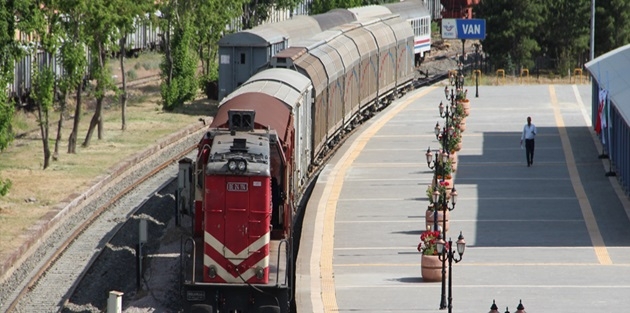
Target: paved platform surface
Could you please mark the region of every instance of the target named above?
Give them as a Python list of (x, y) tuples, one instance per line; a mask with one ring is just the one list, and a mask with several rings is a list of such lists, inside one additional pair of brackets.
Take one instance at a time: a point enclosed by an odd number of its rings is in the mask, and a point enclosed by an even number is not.
[[(468, 245), (462, 261), (452, 266), (452, 312), (488, 312), (494, 299), (501, 312), (514, 312), (520, 299), (528, 312), (621, 312), (630, 309), (630, 206), (615, 180), (604, 175), (608, 168), (608, 161), (598, 159), (601, 149), (590, 124), (591, 85), (517, 85), (511, 86), (482, 86), (476, 99), (474, 87), (468, 87), (471, 105), (455, 180), (459, 200), (451, 216), (449, 236), (455, 241), (461, 230)], [(438, 103), (445, 100), (443, 84), (417, 90), (393, 104), (359, 129), (346, 143), (320, 175), (307, 209), (298, 260), (296, 298), (299, 312), (448, 312), (440, 309), (441, 283), (424, 282), (421, 276), (420, 253), (416, 251), (428, 201), (425, 191), (433, 176), (426, 163), (424, 154), (429, 146), (436, 150), (439, 146), (432, 132), (436, 122), (445, 123), (438, 115)], [(529, 115), (538, 129), (533, 167), (527, 167), (525, 155), (519, 144), (522, 129)]]

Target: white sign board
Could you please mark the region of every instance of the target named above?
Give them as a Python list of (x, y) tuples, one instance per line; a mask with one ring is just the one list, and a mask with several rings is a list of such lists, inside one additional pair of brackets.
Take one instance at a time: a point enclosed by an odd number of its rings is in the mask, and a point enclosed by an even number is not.
[(441, 30), (442, 38), (445, 39), (457, 39), (457, 26), (456, 19), (442, 19), (442, 26)]

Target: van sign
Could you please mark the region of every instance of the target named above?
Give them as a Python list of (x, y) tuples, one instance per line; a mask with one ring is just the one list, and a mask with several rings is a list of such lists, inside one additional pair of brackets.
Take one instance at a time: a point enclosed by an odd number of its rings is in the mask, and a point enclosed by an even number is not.
[(447, 39), (463, 39), (484, 40), (486, 36), (486, 26), (485, 19), (442, 19), (442, 38)]

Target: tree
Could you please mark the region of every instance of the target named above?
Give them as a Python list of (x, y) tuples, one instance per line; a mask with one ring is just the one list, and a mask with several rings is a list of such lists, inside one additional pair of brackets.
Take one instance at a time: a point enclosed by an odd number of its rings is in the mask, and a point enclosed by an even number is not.
[[(590, 14), (590, 0), (544, 0), (542, 8), (541, 15), (543, 19), (540, 24), (536, 33), (536, 39), (542, 46), (547, 54), (552, 58), (557, 60), (556, 69), (564, 76), (569, 70), (575, 67), (580, 67), (583, 63), (583, 55), (588, 52), (590, 35), (590, 24), (583, 22), (589, 20)], [(553, 32), (545, 31), (553, 28)]]
[(166, 17), (164, 29), (171, 29), (171, 32), (166, 32), (165, 39), (165, 45), (166, 49), (164, 58), (161, 67), (162, 84), (161, 85), (161, 93), (164, 109), (170, 111), (182, 105), (187, 101), (193, 100), (198, 89), (198, 85), (196, 77), (197, 63), (196, 55), (194, 52), (194, 36), (195, 32), (194, 23), (193, 5), (196, 1), (183, 1), (179, 2), (172, 0), (173, 1), (163, 3), (162, 10)]
[(202, 74), (200, 82), (209, 97), (209, 86), (212, 82), (216, 82), (218, 77), (217, 49), (219, 40), (224, 33), (225, 26), (242, 14), (243, 5), (247, 0), (202, 0), (197, 2), (197, 8), (195, 11), (195, 18), (197, 45), (197, 52), (202, 64)]
[(63, 124), (63, 115), (66, 109), (67, 98), (73, 89), (75, 92), (75, 98), (74, 119), (71, 132), (68, 138), (68, 153), (76, 153), (77, 143), (77, 138), (79, 131), (79, 124), (81, 121), (81, 97), (83, 90), (84, 78), (86, 74), (87, 58), (85, 51), (85, 44), (82, 39), (83, 37), (83, 23), (87, 10), (87, 5), (86, 0), (65, 0), (60, 3), (61, 10), (65, 12), (66, 18), (62, 20), (62, 26), (65, 31), (64, 41), (61, 47), (61, 62), (65, 75), (60, 79), (59, 86), (61, 97), (59, 123), (57, 127), (57, 139), (55, 142), (55, 151), (52, 158), (58, 157), (59, 143), (61, 140), (61, 131)]
[(119, 55), (119, 59), (122, 75), (121, 105), (122, 121), (121, 129), (124, 131), (126, 128), (126, 104), (128, 99), (126, 74), (124, 62), (126, 55), (126, 44), (128, 34), (134, 32), (138, 23), (143, 23), (148, 21), (148, 17), (144, 13), (152, 13), (153, 1), (151, 0), (137, 0), (133, 1), (125, 0), (114, 0), (114, 24), (118, 31)]
[(363, 0), (313, 0), (311, 7), (311, 14), (319, 14), (327, 12), (333, 9), (340, 8), (348, 8), (357, 7), (363, 5)]
[(622, 46), (630, 43), (630, 27), (626, 26), (630, 24), (630, 1), (626, 0), (610, 0), (606, 1), (597, 1), (596, 15), (595, 20), (595, 57)]
[[(1, 1), (0, 4), (0, 85), (7, 86), (9, 81), (13, 81), (13, 77), (14, 61), (19, 51), (13, 35), (16, 31), (16, 18), (14, 2)], [(0, 91), (0, 152), (8, 147), (14, 139), (14, 135), (12, 129), (12, 121), (14, 109), (14, 105), (7, 93), (6, 89)], [(0, 189), (4, 183), (0, 181)]]
[[(292, 10), (303, 0), (250, 0), (243, 3), (243, 13), (241, 21), (243, 29), (250, 29), (261, 24), (263, 22), (269, 18), (269, 15), (272, 10)], [(347, 0), (351, 2), (359, 2), (362, 0)]]
[(96, 80), (96, 86), (94, 90), (94, 95), (96, 99), (96, 105), (94, 114), (91, 119), (87, 134), (82, 146), (88, 148), (94, 129), (98, 127), (98, 139), (103, 139), (103, 101), (108, 90), (116, 90), (109, 68), (106, 65), (106, 47), (111, 43), (110, 39), (114, 37), (115, 27), (114, 25), (115, 15), (112, 1), (100, 0), (87, 1), (87, 13), (84, 21), (88, 46), (91, 51), (90, 67), (93, 79)]
[(502, 67), (507, 66), (508, 60), (512, 60), (517, 68), (532, 66), (532, 56), (536, 54), (541, 48), (535, 38), (535, 34), (541, 24), (543, 18), (541, 15), (542, 6), (539, 1), (529, 0), (514, 1), (508, 0), (484, 0), (475, 8), (478, 18), (486, 19), (486, 29), (489, 30), (483, 43), (483, 50), (491, 56), (495, 66)]
[(64, 74), (59, 80), (58, 84), (61, 95), (60, 100), (59, 119), (53, 155), (53, 160), (58, 160), (59, 146), (62, 137), (63, 117), (66, 110), (67, 100), (71, 91), (76, 90), (76, 105), (74, 115), (74, 120), (73, 129), (69, 137), (68, 148), (68, 153), (76, 153), (77, 134), (81, 115), (81, 104), (82, 80), (85, 74), (87, 63), (84, 44), (81, 42), (82, 32), (81, 24), (86, 10), (86, 4), (84, 0), (66, 0), (60, 2), (60, 10), (67, 13), (61, 23), (64, 30), (63, 42), (60, 52), (61, 59), (60, 59)]
[(30, 29), (39, 39), (38, 46), (34, 47), (30, 52), (35, 55), (36, 64), (34, 64), (32, 89), (30, 97), (36, 102), (38, 113), (38, 123), (39, 123), (44, 155), (44, 161), (43, 168), (46, 169), (50, 164), (51, 154), (49, 144), (49, 139), (50, 111), (53, 107), (55, 86), (55, 79), (54, 64), (53, 60), (57, 54), (60, 38), (59, 39), (60, 28), (58, 7), (55, 6), (54, 0), (49, 1), (35, 2), (29, 4), (30, 14), (31, 19), (29, 25)]

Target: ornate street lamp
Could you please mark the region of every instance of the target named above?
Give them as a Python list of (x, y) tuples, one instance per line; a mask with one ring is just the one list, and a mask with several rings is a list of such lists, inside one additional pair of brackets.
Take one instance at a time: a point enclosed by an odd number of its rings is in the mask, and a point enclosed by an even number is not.
[[(525, 309), (522, 303), (522, 300), (519, 300), (519, 305), (518, 303), (517, 310), (513, 313), (526, 313)], [(495, 302), (495, 300), (493, 300), (493, 303), (490, 309), (489, 313), (499, 313), (498, 308)], [(510, 313), (509, 311), (509, 307), (506, 307), (506, 309), (505, 313)]]
[[(457, 246), (456, 251), (459, 256), (459, 258), (455, 255), (455, 251), (453, 249), (452, 241), (453, 240), (449, 239), (447, 247), (445, 242), (441, 235), (440, 236), (437, 245), (438, 258), (443, 262), (448, 261), (449, 265), (448, 296), (448, 313), (452, 313), (452, 266), (453, 260), (456, 264), (462, 260), (465, 249), (466, 244), (463, 236), (461, 231), (455, 246)], [(443, 269), (442, 276), (443, 278), (445, 274)]]
[[(442, 238), (446, 236), (446, 215), (447, 211), (451, 211), (455, 209), (456, 204), (458, 195), (455, 187), (453, 185), (453, 189), (451, 191), (451, 205), (449, 208), (448, 201), (446, 198), (446, 194), (442, 196), (443, 201), (439, 204), (440, 208), (443, 212), (443, 223), (442, 232), (440, 235)], [(444, 309), (447, 307), (446, 294), (446, 275), (445, 277), (446, 269), (446, 259), (440, 259), (442, 262), (442, 276), (440, 309)], [(440, 253), (439, 250), (439, 241), (438, 244), (438, 253)], [(434, 194), (434, 199), (436, 198)]]
[(489, 313), (499, 313), (498, 308), (495, 302), (495, 300), (493, 300), (493, 304), (491, 306)]
[(480, 43), (476, 43), (474, 44), (473, 44), (475, 48), (475, 54), (476, 52), (475, 59), (475, 69), (476, 69), (475, 73), (475, 77), (476, 93), (475, 97), (479, 97), (478, 85), (479, 81), (479, 73), (480, 64), (478, 64), (479, 60), (479, 53), (481, 46), (481, 44)]
[[(438, 173), (442, 172), (442, 168), (439, 164), (445, 164), (448, 160), (449, 154), (443, 151), (440, 155), (439, 150), (435, 151), (435, 160), (433, 154), (429, 146), (425, 154), (428, 168), (434, 169), (433, 186), (438, 186), (439, 182), (437, 176), (438, 178)], [(440, 193), (436, 189), (432, 195), (433, 205), (433, 212), (434, 217), (433, 230), (438, 230), (438, 211), (440, 207), (439, 198), (440, 200)], [(438, 136), (440, 128), (438, 123), (436, 126), (436, 137)]]

